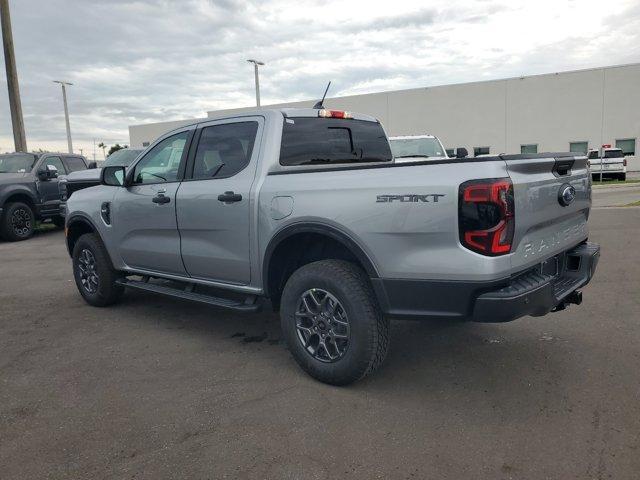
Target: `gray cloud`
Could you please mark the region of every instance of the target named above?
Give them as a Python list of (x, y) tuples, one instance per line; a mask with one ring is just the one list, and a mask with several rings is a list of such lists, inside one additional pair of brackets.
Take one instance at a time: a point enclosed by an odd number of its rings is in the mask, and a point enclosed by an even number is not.
[[(333, 80), (331, 96), (468, 81), (632, 61), (640, 59), (638, 11), (627, 10), (602, 21), (616, 25), (606, 37), (593, 38), (585, 28), (570, 28), (562, 39), (537, 45), (532, 38), (528, 51), (512, 53), (510, 38), (483, 47), (481, 40), (502, 38), (501, 24), (491, 23), (494, 18), (518, 11), (508, 0), (490, 0), (479, 2), (416, 2), (411, 9), (400, 2), (392, 14), (363, 9), (350, 16), (339, 15), (351, 2), (301, 2), (246, 0), (47, 0), (11, 1), (13, 26), (28, 141), (31, 148), (64, 145), (65, 137), (60, 88), (50, 80), (63, 79), (75, 82), (68, 92), (74, 142), (87, 148), (94, 137), (107, 143), (128, 142), (127, 125), (203, 116), (210, 110), (251, 105), (254, 100), (252, 67), (245, 60), (256, 56), (268, 63), (261, 71), (262, 98), (265, 104), (319, 97), (328, 80)], [(11, 131), (4, 75), (0, 79), (0, 151), (11, 149)]]

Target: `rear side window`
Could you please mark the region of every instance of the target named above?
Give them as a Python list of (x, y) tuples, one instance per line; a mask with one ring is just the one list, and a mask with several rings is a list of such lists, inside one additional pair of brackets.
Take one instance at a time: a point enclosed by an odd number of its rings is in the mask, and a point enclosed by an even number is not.
[(234, 175), (244, 169), (250, 161), (258, 128), (258, 123), (253, 121), (215, 125), (203, 128), (196, 152), (194, 166), (193, 179), (227, 178)]
[(66, 166), (69, 173), (76, 171), (83, 170), (87, 169), (86, 165), (82, 159), (78, 157), (67, 157), (63, 159)]
[(363, 163), (364, 162), (387, 162), (393, 160), (388, 141), (381, 125), (376, 122), (350, 119), (302, 117), (300, 118), (288, 118), (284, 121), (280, 155), (280, 164), (285, 166), (298, 165)]

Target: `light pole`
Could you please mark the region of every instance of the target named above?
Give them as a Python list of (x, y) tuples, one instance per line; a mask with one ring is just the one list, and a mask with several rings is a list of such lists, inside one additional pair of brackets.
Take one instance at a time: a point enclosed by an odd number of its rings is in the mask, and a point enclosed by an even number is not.
[(67, 102), (66, 91), (66, 85), (70, 86), (74, 84), (73, 83), (57, 80), (52, 81), (61, 85), (62, 89), (63, 100), (65, 117), (67, 138), (68, 144), (68, 153), (73, 153), (73, 149), (71, 137), (69, 117)]
[(260, 98), (259, 79), (258, 66), (263, 66), (264, 64), (263, 62), (253, 59), (248, 59), (247, 62), (255, 64), (254, 65), (255, 80), (256, 96), (256, 103), (259, 108), (260, 106)]
[(0, 0), (0, 19), (2, 30), (3, 44), (9, 100), (13, 131), (15, 148), (15, 152), (26, 152), (27, 148), (19, 89), (13, 41), (8, 0)]

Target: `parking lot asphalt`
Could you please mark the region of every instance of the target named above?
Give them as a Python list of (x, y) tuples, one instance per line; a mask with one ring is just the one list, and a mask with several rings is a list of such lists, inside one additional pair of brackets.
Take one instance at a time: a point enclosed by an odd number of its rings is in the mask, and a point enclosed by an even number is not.
[(393, 322), (390, 354), (382, 371), (353, 386), (338, 388), (317, 383), (299, 370), (280, 341), (278, 318), (274, 313), (244, 314), (129, 291), (122, 304), (102, 310), (86, 305), (77, 293), (60, 230), (45, 232), (24, 243), (0, 243), (0, 469), (1, 479), (219, 479), (429, 478), (446, 479), (635, 479), (640, 469), (640, 208), (593, 210), (590, 223), (592, 240), (602, 244), (602, 256), (594, 281), (584, 289), (584, 304), (540, 318), (526, 318), (506, 324)]

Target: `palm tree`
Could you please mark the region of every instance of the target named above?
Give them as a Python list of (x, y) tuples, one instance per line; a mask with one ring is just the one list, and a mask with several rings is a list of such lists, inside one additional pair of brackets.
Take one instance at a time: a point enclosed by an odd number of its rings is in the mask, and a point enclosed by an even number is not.
[(106, 148), (107, 146), (103, 143), (105, 142), (100, 142), (98, 145), (98, 147), (103, 149), (103, 158), (106, 159)]

